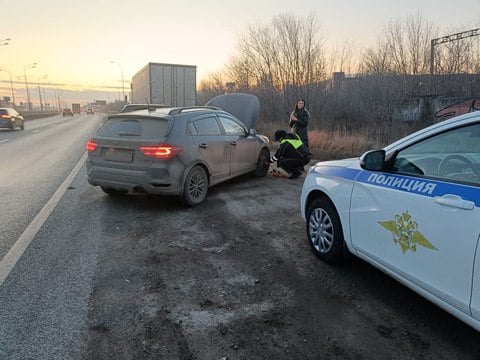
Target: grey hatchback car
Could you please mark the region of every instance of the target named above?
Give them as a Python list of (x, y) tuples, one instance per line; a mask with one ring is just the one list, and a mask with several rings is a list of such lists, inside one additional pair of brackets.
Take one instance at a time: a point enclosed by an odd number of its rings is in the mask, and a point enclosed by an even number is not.
[(14, 109), (12, 108), (0, 108), (0, 128), (8, 128), (14, 131), (17, 127), (24, 131), (24, 120), (23, 116)]
[(259, 111), (259, 99), (251, 94), (223, 94), (211, 100), (207, 106), (147, 109), (113, 115), (109, 116), (102, 126), (86, 145), (88, 153), (87, 168), (88, 182), (92, 185), (101, 187), (104, 192), (112, 196), (123, 195), (131, 192), (161, 195), (173, 195), (180, 196), (186, 206), (195, 206), (204, 201), (209, 187), (229, 179), (248, 173), (258, 177), (264, 176), (268, 173), (270, 155), (268, 138), (256, 133), (255, 126)]

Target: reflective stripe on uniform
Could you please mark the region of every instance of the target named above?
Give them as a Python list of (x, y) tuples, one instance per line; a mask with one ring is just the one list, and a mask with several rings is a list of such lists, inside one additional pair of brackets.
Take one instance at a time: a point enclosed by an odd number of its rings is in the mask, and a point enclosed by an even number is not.
[(298, 135), (296, 135), (297, 139), (282, 139), (280, 142), (280, 144), (286, 143), (287, 142), (293, 146), (296, 149), (300, 148), (302, 145), (303, 144)]

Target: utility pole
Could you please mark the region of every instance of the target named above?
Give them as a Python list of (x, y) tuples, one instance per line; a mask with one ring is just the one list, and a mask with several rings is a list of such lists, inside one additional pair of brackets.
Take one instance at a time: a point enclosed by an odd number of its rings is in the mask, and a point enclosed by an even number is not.
[(34, 63), (24, 66), (24, 73), (25, 85), (26, 89), (28, 110), (32, 111), (32, 105), (31, 101), (30, 96), (28, 85), (28, 81), (26, 75), (26, 70), (29, 69), (33, 69), (36, 67), (37, 63)]
[[(39, 99), (40, 103), (41, 111), (44, 111), (44, 105), (42, 99), (40, 84), (40, 80), (42, 79), (46, 79), (48, 76), (49, 75), (45, 75), (41, 78), (38, 78), (37, 84), (38, 86)], [(43, 100), (45, 100), (44, 98)]]
[(15, 101), (15, 94), (13, 84), (12, 76), (11, 72), (7, 69), (2, 67), (0, 67), (0, 71), (5, 71), (9, 73), (10, 79), (11, 89), (12, 97), (13, 107), (16, 108)]

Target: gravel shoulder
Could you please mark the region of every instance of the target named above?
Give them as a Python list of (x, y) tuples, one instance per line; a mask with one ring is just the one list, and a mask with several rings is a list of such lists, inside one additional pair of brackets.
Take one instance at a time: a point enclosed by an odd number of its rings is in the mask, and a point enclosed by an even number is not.
[(100, 250), (88, 315), (88, 359), (478, 359), (480, 355), (480, 334), (359, 259), (342, 266), (329, 266), (318, 260), (310, 250), (305, 233), (305, 225), (300, 216), (299, 201), (303, 178), (292, 180), (270, 175), (264, 178), (243, 177), (211, 188), (205, 204), (187, 210), (175, 198), (154, 198), (138, 195), (117, 199), (99, 195), (103, 210), (96, 217)]

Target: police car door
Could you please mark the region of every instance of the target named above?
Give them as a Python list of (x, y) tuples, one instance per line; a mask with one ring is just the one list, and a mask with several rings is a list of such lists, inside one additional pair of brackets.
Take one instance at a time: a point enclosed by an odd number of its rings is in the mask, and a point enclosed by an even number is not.
[[(424, 140), (399, 151), (393, 171), (389, 172), (375, 172), (363, 171), (359, 176), (353, 190), (351, 206), (351, 234), (353, 245), (364, 256), (398, 276), (465, 313), (470, 314), (474, 257), (480, 232), (479, 190), (480, 174), (475, 168), (479, 166), (480, 141), (470, 137), (471, 132), (480, 131), (479, 124), (474, 128), (455, 129)], [(462, 162), (460, 156), (470, 159)], [(477, 298), (477, 307), (480, 302)]]

